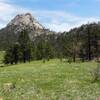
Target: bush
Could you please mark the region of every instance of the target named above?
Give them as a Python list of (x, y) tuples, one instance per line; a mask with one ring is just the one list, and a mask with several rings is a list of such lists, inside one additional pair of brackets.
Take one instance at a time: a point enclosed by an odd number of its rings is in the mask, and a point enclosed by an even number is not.
[(73, 63), (72, 62), (72, 58), (69, 58), (68, 61), (69, 64)]

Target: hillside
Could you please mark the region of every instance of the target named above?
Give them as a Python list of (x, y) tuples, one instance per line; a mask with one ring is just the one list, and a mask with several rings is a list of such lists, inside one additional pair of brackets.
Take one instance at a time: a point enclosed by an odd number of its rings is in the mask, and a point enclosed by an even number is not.
[(42, 34), (50, 34), (54, 33), (54, 32), (47, 29), (40, 24), (30, 13), (26, 13), (24, 14), (19, 14), (14, 17), (7, 25), (6, 27), (0, 30), (0, 48), (3, 49), (4, 49), (11, 45), (17, 41), (18, 37), (23, 30), (26, 30), (27, 31), (30, 38), (31, 40), (35, 39), (33, 38)]
[[(31, 40), (32, 44), (32, 48), (34, 53), (34, 55), (30, 55), (34, 58), (32, 59), (43, 59), (44, 49), (49, 49), (44, 51), (48, 52), (47, 53), (49, 57), (47, 58), (67, 58), (71, 57), (73, 59), (74, 63), (76, 58), (80, 58), (84, 61), (85, 60), (90, 60), (94, 59), (98, 56), (100, 56), (100, 23), (92, 23), (83, 25), (77, 28), (72, 29), (68, 32), (61, 33), (57, 33), (44, 28), (30, 13), (25, 13), (27, 14), (22, 14), (18, 15), (12, 20), (8, 24), (4, 29), (0, 30), (0, 46), (1, 50), (5, 50), (6, 49), (10, 46), (16, 42), (20, 42), (18, 40), (20, 35), (23, 30), (25, 30), (28, 35), (30, 40)], [(46, 46), (48, 47), (45, 47)]]
[[(99, 22), (97, 23), (92, 23), (83, 25), (77, 28), (72, 29), (68, 32), (66, 32), (62, 33), (59, 37), (60, 40), (62, 45), (62, 49), (60, 50), (64, 51), (64, 55), (68, 56), (74, 55), (73, 56), (74, 61), (76, 57), (77, 59), (77, 57), (90, 60), (96, 58), (94, 57), (100, 56), (100, 24)], [(69, 55), (68, 55), (68, 51), (71, 54)]]

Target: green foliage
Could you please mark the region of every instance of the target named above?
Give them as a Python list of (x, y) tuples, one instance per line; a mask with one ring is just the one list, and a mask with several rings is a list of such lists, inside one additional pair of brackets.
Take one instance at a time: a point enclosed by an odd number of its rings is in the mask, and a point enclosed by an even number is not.
[(4, 59), (4, 63), (7, 64), (13, 64), (13, 63), (17, 64), (19, 62), (24, 62), (25, 64), (26, 61), (30, 61), (31, 59), (31, 52), (32, 44), (29, 38), (28, 34), (25, 30), (21, 32), (17, 43), (13, 44), (11, 47), (10, 46), (6, 52)]
[(17, 64), (19, 59), (19, 55), (20, 45), (17, 43), (12, 46), (10, 47), (9, 48), (6, 52), (4, 58), (4, 63), (7, 64), (13, 64), (13, 63)]
[(43, 60), (48, 60), (54, 57), (53, 46), (51, 44), (47, 38), (46, 40), (46, 38), (43, 34), (44, 37), (41, 36), (36, 38), (36, 40), (34, 42), (33, 50), (34, 54), (33, 55), (34, 59), (38, 60), (45, 59)]
[(22, 54), (21, 53), (22, 57), (20, 57), (20, 60), (24, 62), (25, 64), (26, 61), (30, 61), (31, 60), (31, 56), (32, 50), (31, 52), (32, 48), (32, 42), (29, 37), (28, 33), (25, 29), (24, 31), (22, 31), (18, 39), (18, 41), (20, 45), (20, 50)]
[(69, 58), (68, 61), (69, 64), (73, 63), (72, 62), (72, 58)]
[(98, 56), (100, 56), (99, 53), (100, 55), (100, 28), (99, 28), (100, 26), (98, 24), (94, 23), (91, 24), (83, 25), (81, 27), (72, 29), (72, 30), (68, 32), (64, 32), (63, 34), (59, 35), (58, 36), (57, 42), (58, 44), (58, 54), (60, 54), (62, 58), (66, 57), (69, 58), (67, 57), (71, 57), (75, 63), (76, 58), (80, 58), (83, 60), (81, 61), (89, 60), (89, 61), (93, 59)]
[[(61, 61), (64, 57), (66, 59), (71, 58), (74, 63), (79, 57), (82, 61), (82, 62), (87, 61), (89, 61), (96, 58), (98, 56), (100, 56), (100, 28), (99, 24), (97, 24), (93, 23), (93, 24), (82, 25), (81, 27), (72, 29), (71, 31), (62, 33), (54, 34), (50, 34), (44, 33), (38, 36), (31, 38), (29, 36), (30, 34), (25, 30), (22, 31), (19, 36), (17, 42), (19, 43), (20, 47), (20, 49), (17, 54), (20, 62), (24, 62), (32, 60), (48, 60), (54, 58), (59, 58)], [(11, 56), (10, 58), (12, 58), (9, 60), (14, 59), (12, 57), (12, 54), (10, 54), (13, 50), (11, 48), (11, 51), (7, 56)], [(9, 59), (8, 57), (5, 58), (8, 59)], [(11, 45), (10, 47), (12, 48)], [(8, 51), (9, 53), (9, 50)]]

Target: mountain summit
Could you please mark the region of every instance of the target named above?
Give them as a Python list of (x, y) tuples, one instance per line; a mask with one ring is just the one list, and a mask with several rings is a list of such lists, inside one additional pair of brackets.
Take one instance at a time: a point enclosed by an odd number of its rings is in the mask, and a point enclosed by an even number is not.
[(21, 28), (29, 27), (33, 29), (44, 29), (44, 28), (35, 18), (34, 19), (30, 13), (25, 13), (27, 14), (22, 14), (18, 15), (12, 20), (11, 20), (10, 24), (9, 22), (7, 26), (12, 26), (10, 25), (19, 26)]
[(16, 34), (17, 34), (23, 30), (24, 29), (28, 31), (29, 34), (30, 32), (31, 36), (36, 35), (38, 35), (42, 33), (41, 30), (42, 32), (45, 28), (33, 17), (30, 13), (25, 13), (27, 14), (18, 14), (15, 18), (10, 21), (12, 22), (9, 22), (6, 28), (7, 30), (11, 30), (10, 33), (11, 35), (11, 33)]
[(31, 40), (35, 39), (33, 38), (35, 37), (45, 33), (46, 34), (52, 34), (52, 31), (48, 31), (50, 30), (44, 28), (30, 13), (25, 13), (27, 14), (19, 14), (16, 16), (15, 17), (15, 18), (11, 20), (12, 21), (8, 23), (6, 27), (0, 30), (0, 46), (2, 47), (6, 45), (12, 45), (10, 44), (16, 42), (21, 31), (23, 31), (23, 29), (27, 31)]

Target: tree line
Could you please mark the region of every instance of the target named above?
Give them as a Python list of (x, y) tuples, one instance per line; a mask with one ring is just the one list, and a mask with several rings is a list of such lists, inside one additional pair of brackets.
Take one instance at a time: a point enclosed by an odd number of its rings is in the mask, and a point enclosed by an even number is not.
[(100, 56), (100, 25), (95, 23), (91, 23), (93, 24), (82, 25), (81, 27), (72, 29), (71, 31), (67, 32), (60, 33), (56, 34), (46, 34), (44, 31), (44, 34), (39, 35), (33, 38), (35, 39), (32, 40), (30, 39), (29, 34), (27, 31), (28, 30), (23, 30), (20, 34), (17, 41), (7, 48), (4, 59), (4, 63), (7, 64), (16, 64), (20, 62), (22, 62), (26, 63), (27, 61), (29, 62), (32, 60), (42, 60), (44, 61), (55, 58), (58, 58), (62, 60), (63, 58), (67, 59), (71, 59), (74, 63), (78, 57), (81, 61), (89, 61), (95, 58), (99, 58)]

